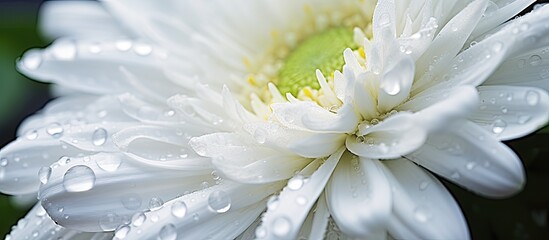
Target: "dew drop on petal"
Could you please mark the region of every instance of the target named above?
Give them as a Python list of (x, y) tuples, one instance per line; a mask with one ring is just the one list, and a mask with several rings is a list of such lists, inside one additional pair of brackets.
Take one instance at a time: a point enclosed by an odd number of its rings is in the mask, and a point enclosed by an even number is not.
[(540, 98), (539, 94), (535, 91), (528, 91), (526, 94), (526, 101), (528, 105), (534, 106), (538, 104)]
[(260, 226), (256, 228), (255, 233), (256, 238), (265, 238), (267, 236), (267, 232), (265, 228), (266, 227)]
[(277, 217), (273, 222), (271, 228), (273, 234), (279, 237), (284, 237), (288, 235), (292, 229), (291, 223), (289, 219), (285, 217)]
[(92, 141), (93, 145), (98, 146), (102, 146), (106, 141), (108, 136), (107, 135), (107, 131), (103, 128), (99, 128), (95, 130), (92, 135)]
[(230, 209), (231, 205), (231, 199), (229, 195), (223, 191), (219, 190), (211, 193), (208, 197), (208, 204), (211, 210), (218, 213), (224, 213), (228, 211)]
[(496, 119), (493, 123), (492, 125), (492, 129), (493, 133), (498, 134), (502, 133), (505, 129), (507, 126), (506, 122), (500, 119)]
[(400, 83), (390, 81), (392, 82), (387, 82), (381, 86), (384, 92), (388, 94), (389, 95), (393, 96), (399, 94), (401, 90), (401, 86)]
[(39, 179), (42, 184), (46, 184), (48, 181), (51, 175), (52, 169), (49, 167), (41, 167), (38, 173)]
[(305, 205), (307, 202), (307, 198), (303, 196), (298, 196), (296, 199), (296, 203), (299, 205)]
[(537, 66), (541, 64), (542, 62), (542, 58), (538, 55), (533, 55), (528, 59), (528, 63), (532, 66)]
[(80, 192), (87, 191), (93, 188), (95, 183), (96, 178), (95, 174), (92, 169), (84, 165), (78, 165), (72, 167), (68, 169), (64, 176), (63, 181), (63, 185), (66, 191), (71, 192)]
[(141, 56), (146, 56), (151, 54), (153, 50), (151, 45), (144, 43), (136, 43), (134, 47), (134, 49), (135, 53)]
[(429, 213), (425, 208), (421, 207), (418, 207), (414, 209), (414, 216), (418, 221), (423, 223), (428, 221), (431, 217)]
[(267, 131), (265, 129), (259, 128), (254, 132), (254, 137), (258, 143), (263, 144), (266, 142), (267, 135)]
[(38, 134), (37, 130), (30, 130), (25, 133), (25, 138), (29, 140), (35, 140), (38, 136)]
[(117, 48), (120, 51), (127, 51), (132, 48), (133, 43), (129, 40), (120, 40), (115, 43), (116, 50)]
[(168, 224), (164, 226), (163, 226), (160, 231), (158, 236), (160, 240), (176, 240), (177, 238), (177, 232), (175, 226), (172, 224)]
[(298, 174), (299, 175), (297, 175), (293, 177), (289, 180), (287, 185), (290, 190), (297, 190), (301, 189), (304, 184), (304, 178), (303, 176)]
[(162, 207), (164, 203), (162, 199), (158, 197), (152, 197), (149, 202), (149, 208), (151, 211), (155, 211), (161, 208), (163, 208)]
[(130, 230), (130, 227), (127, 225), (126, 225), (119, 227), (115, 232), (115, 238), (120, 239), (124, 239), (126, 237)]
[(52, 123), (46, 128), (46, 132), (50, 135), (57, 138), (62, 136), (61, 135), (63, 134), (64, 130), (62, 126), (58, 123)]
[(132, 217), (131, 221), (134, 226), (138, 227), (142, 225), (145, 221), (146, 220), (146, 216), (143, 212), (139, 212), (135, 214)]
[(8, 165), (8, 159), (6, 158), (1, 158), (0, 161), (0, 167), (4, 167)]
[(96, 165), (97, 163), (98, 167), (108, 172), (113, 172), (117, 170), (120, 166), (121, 164), (121, 160), (118, 156), (107, 154), (100, 156), (96, 161)]
[(475, 168), (477, 164), (475, 163), (477, 162), (471, 162), (473, 161), (469, 162), (466, 164), (466, 168), (469, 170), (471, 170)]
[(69, 60), (73, 60), (76, 56), (77, 52), (77, 48), (75, 43), (73, 41), (69, 40), (62, 40), (55, 42), (51, 48), (53, 55), (56, 59), (68, 61)]
[(274, 195), (269, 198), (267, 203), (267, 207), (269, 211), (273, 211), (277, 209), (279, 205), (279, 200), (278, 196)]
[(100, 218), (99, 221), (100, 228), (104, 231), (112, 231), (116, 229), (116, 227), (122, 223), (122, 219), (121, 217), (114, 213), (108, 213)]
[(129, 194), (123, 197), (122, 197), (121, 201), (124, 207), (129, 210), (136, 210), (140, 208), (142, 204), (142, 200), (140, 196), (137, 194)]
[(171, 211), (172, 215), (173, 215), (178, 218), (184, 218), (187, 212), (187, 207), (184, 201), (177, 201), (172, 204)]
[(422, 181), (419, 186), (419, 190), (423, 191), (427, 189), (429, 185), (429, 182), (425, 181)]

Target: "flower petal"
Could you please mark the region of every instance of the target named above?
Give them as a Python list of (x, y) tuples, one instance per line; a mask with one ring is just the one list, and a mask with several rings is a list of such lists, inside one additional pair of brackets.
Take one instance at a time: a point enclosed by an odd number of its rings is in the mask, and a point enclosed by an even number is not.
[(363, 131), (356, 133), (360, 136), (351, 135), (347, 136), (345, 144), (351, 152), (360, 156), (368, 158), (382, 158), (387, 159), (399, 157), (402, 155), (407, 154), (415, 150), (421, 146), (425, 140), (427, 132), (425, 128), (418, 124), (415, 115), (408, 113), (400, 113), (386, 119), (377, 125), (372, 126)]
[(322, 192), (344, 151), (342, 147), (327, 159), (306, 181), (299, 175), (288, 181), (288, 186), (284, 188), (278, 198), (276, 206), (271, 206), (262, 218), (262, 224), (258, 229), (263, 234), (255, 235), (259, 239), (292, 239), (296, 238), (304, 221), (313, 205), (316, 201), (318, 197)]
[(42, 3), (40, 11), (40, 20), (38, 21), (41, 29), (49, 39), (55, 39), (61, 37), (92, 38), (102, 39), (106, 38), (128, 36), (130, 35), (102, 5), (100, 2), (90, 1), (50, 1)]
[(364, 239), (381, 239), (385, 238), (387, 225), (391, 211), (391, 188), (382, 170), (382, 163), (377, 160), (357, 157), (351, 154), (345, 154), (336, 169), (329, 183), (326, 188), (326, 196), (329, 209), (332, 216), (341, 231), (346, 235)]
[(29, 239), (31, 236), (33, 239), (44, 240), (50, 239), (65, 238), (70, 239), (82, 233), (79, 231), (67, 229), (57, 225), (48, 215), (45, 211), (40, 204), (36, 204), (27, 214), (25, 217), (19, 220), (17, 225), (13, 227), (11, 232), (6, 237), (6, 239), (17, 240)]
[(393, 214), (390, 219), (388, 228), (390, 235), (396, 239), (470, 239), (466, 222), (457, 203), (446, 189), (437, 179), (427, 172), (409, 161), (402, 159), (397, 160), (383, 161), (386, 168), (384, 168), (392, 190), (392, 210)]
[(50, 172), (41, 176), (42, 184), (39, 195), (42, 204), (52, 218), (59, 224), (68, 228), (86, 231), (111, 231), (136, 212), (152, 208), (156, 208), (163, 202), (174, 198), (185, 191), (194, 191), (200, 189), (205, 185), (213, 184), (214, 180), (210, 174), (211, 170), (193, 171), (174, 170), (146, 165), (136, 162), (122, 155), (100, 153), (95, 155), (78, 158), (71, 158), (64, 162), (52, 165)]
[(497, 140), (494, 136), (474, 123), (467, 121), (460, 121), (449, 125), (445, 129), (430, 135), (424, 146), (406, 157), (411, 160), (459, 185), (473, 191), (478, 194), (490, 197), (505, 197), (514, 194), (523, 188), (525, 181), (524, 169), (520, 160), (511, 149)]
[(501, 65), (482, 85), (505, 85), (528, 86), (541, 88), (549, 92), (549, 51), (545, 46), (544, 48), (529, 52), (513, 58), (508, 59), (504, 62)]
[(478, 110), (470, 117), (471, 120), (495, 135), (500, 140), (507, 140), (522, 137), (535, 131), (546, 125), (549, 118), (549, 97), (546, 91), (540, 89), (527, 87), (495, 86), (480, 86), (478, 88), (480, 95), (481, 103)]
[(308, 239), (322, 239), (326, 231), (330, 215), (326, 201), (326, 197), (324, 192), (318, 199), (314, 213), (313, 221)]
[(137, 214), (131, 225), (126, 226), (124, 238), (129, 239), (144, 239), (155, 238), (159, 235), (171, 239), (187, 238), (192, 239), (215, 239), (226, 238), (233, 239), (245, 230), (259, 215), (264, 208), (264, 199), (282, 186), (280, 183), (268, 184), (245, 185), (229, 182), (224, 182), (206, 189), (185, 195), (166, 203), (163, 207), (158, 210)]

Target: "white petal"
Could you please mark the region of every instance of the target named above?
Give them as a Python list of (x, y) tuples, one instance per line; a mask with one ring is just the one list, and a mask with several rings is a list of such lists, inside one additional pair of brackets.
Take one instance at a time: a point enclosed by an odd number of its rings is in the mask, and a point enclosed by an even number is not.
[(545, 23), (549, 20), (549, 5), (538, 9), (528, 14), (509, 23), (499, 31), (464, 51), (459, 54), (448, 67), (447, 76), (448, 80), (437, 85), (433, 88), (450, 88), (457, 85), (473, 85), (478, 86), (488, 78), (500, 65), (505, 59), (549, 45), (549, 28), (547, 28)]
[(114, 41), (97, 41), (85, 40), (59, 39), (43, 51), (31, 50), (27, 52), (17, 64), (18, 69), (23, 73), (38, 80), (60, 84), (80, 91), (97, 94), (102, 93), (114, 93), (133, 92), (151, 99), (165, 101), (166, 97), (186, 91), (186, 89), (173, 83), (164, 75), (160, 61), (166, 54), (160, 47), (137, 41), (122, 40), (125, 48), (120, 49), (120, 42)]
[(370, 127), (364, 130), (357, 132), (361, 136), (348, 135), (345, 143), (348, 149), (355, 154), (368, 158), (382, 158), (387, 159), (399, 157), (415, 150), (422, 145), (426, 137), (427, 132), (425, 128), (418, 124), (418, 120), (413, 114), (405, 113), (400, 113), (389, 118), (376, 125)]
[(345, 154), (336, 169), (326, 189), (326, 196), (329, 209), (332, 216), (337, 225), (344, 234), (364, 239), (383, 239), (386, 234), (387, 223), (389, 219), (391, 211), (391, 187), (382, 170), (382, 163), (377, 160), (362, 158), (357, 157), (351, 154)]
[(47, 129), (38, 129), (36, 133), (38, 135), (36, 139), (31, 140), (26, 137), (20, 137), (0, 150), (0, 189), (3, 193), (16, 195), (23, 194), (33, 193), (37, 191), (40, 184), (38, 173), (42, 167), (46, 167), (65, 156), (69, 157), (87, 154), (87, 152), (63, 143), (58, 139), (51, 136), (47, 133)]
[(40, 189), (39, 198), (50, 216), (59, 224), (68, 228), (86, 231), (111, 231), (136, 212), (155, 207), (163, 202), (174, 198), (185, 191), (194, 191), (214, 182), (210, 174), (211, 170), (201, 171), (182, 171), (156, 167), (135, 162), (121, 155), (116, 155), (100, 153), (95, 155), (79, 158), (74, 158), (52, 165), (50, 177), (41, 177), (43, 184)]
[(378, 109), (382, 112), (388, 112), (406, 100), (409, 96), (414, 78), (415, 64), (412, 58), (404, 54), (400, 54), (398, 60), (392, 59), (397, 62), (391, 66), (387, 66), (379, 82), (378, 105)]
[(424, 87), (424, 84), (430, 85), (429, 83), (436, 77), (444, 72), (447, 66), (462, 48), (463, 45), (481, 18), (485, 10), (487, 1), (485, 0), (478, 0), (471, 3), (459, 13), (450, 20), (439, 33), (427, 50), (416, 62), (417, 73), (416, 74), (416, 78), (420, 78), (414, 83), (414, 91), (419, 87)]
[(474, 123), (466, 121), (462, 121), (447, 125), (446, 129), (430, 135), (425, 145), (417, 151), (407, 156), (410, 159), (428, 169), (476, 193), (490, 197), (503, 197), (511, 195), (522, 189), (525, 182), (524, 170), (520, 160), (513, 151), (499, 141), (491, 134)]
[(546, 125), (549, 118), (549, 97), (546, 91), (537, 88), (521, 87), (499, 86), (480, 86), (478, 88), (480, 95), (480, 104), (479, 109), (469, 118), (473, 121), (491, 132), (501, 140), (506, 140), (518, 138), (526, 135)]
[(342, 148), (330, 156), (305, 182), (302, 176), (298, 175), (293, 179), (289, 180), (288, 184), (278, 197), (278, 202), (276, 207), (272, 206), (265, 214), (262, 219), (262, 225), (259, 227), (264, 234), (256, 235), (257, 239), (292, 239), (296, 238), (303, 223), (313, 205), (323, 190), (331, 175), (339, 161), (344, 150)]
[(110, 13), (108, 13), (101, 3), (93, 1), (52, 1), (41, 4), (40, 15), (40, 27), (44, 34), (51, 39), (55, 39), (61, 37), (94, 38), (101, 39), (115, 37), (128, 36), (129, 34), (116, 20)]
[(505, 85), (528, 86), (542, 88), (549, 92), (549, 51), (545, 46), (544, 48), (529, 52), (513, 58), (508, 59), (495, 71), (493, 75), (489, 77), (482, 85)]
[(337, 113), (333, 113), (313, 102), (307, 101), (301, 101), (296, 103), (276, 103), (271, 105), (274, 117), (285, 126), (296, 129), (307, 130), (318, 132), (341, 133), (352, 132), (358, 123), (359, 118), (353, 109), (352, 105), (344, 104), (341, 109), (339, 109)]
[[(472, 40), (473, 39), (495, 28), (506, 21), (517, 15), (526, 8), (533, 3), (537, 1), (534, 0), (515, 0), (517, 1), (512, 1), (500, 8), (499, 6), (497, 10), (489, 9), (486, 11), (491, 10), (491, 12), (486, 12), (484, 17), (481, 20), (471, 35)], [(494, 3), (494, 7), (498, 7)]]
[(128, 227), (132, 229), (125, 235), (125, 239), (144, 239), (155, 238), (160, 235), (174, 237), (168, 239), (217, 239), (224, 238), (233, 239), (246, 229), (258, 216), (264, 208), (264, 199), (282, 186), (279, 184), (271, 184), (243, 185), (230, 182), (223, 182), (218, 185), (199, 191), (185, 195), (166, 203), (161, 209), (144, 213), (144, 221), (133, 221)]
[(330, 215), (326, 201), (326, 197), (324, 193), (319, 197), (316, 206), (314, 213), (314, 217), (313, 220), (312, 225), (308, 239), (322, 239), (324, 236), (328, 223)]
[(17, 224), (13, 227), (11, 232), (6, 237), (6, 239), (17, 240), (31, 239), (44, 240), (63, 238), (70, 239), (79, 235), (81, 232), (79, 231), (67, 229), (57, 225), (48, 215), (45, 211), (40, 204), (36, 204), (27, 214), (24, 218), (20, 219)]
[(216, 133), (194, 138), (189, 143), (198, 154), (212, 158), (212, 162), (222, 175), (237, 182), (254, 183), (260, 183), (277, 181), (289, 178), (293, 175), (295, 171), (301, 169), (310, 162), (310, 159), (306, 159), (286, 151), (282, 151), (259, 145), (249, 136), (241, 135), (234, 133)]
[(384, 161), (386, 175), (389, 180), (392, 191), (393, 213), (389, 222), (389, 234), (396, 239), (470, 239), (466, 222), (457, 203), (446, 189), (439, 181), (426, 171), (418, 167), (409, 161), (402, 159), (397, 160)]

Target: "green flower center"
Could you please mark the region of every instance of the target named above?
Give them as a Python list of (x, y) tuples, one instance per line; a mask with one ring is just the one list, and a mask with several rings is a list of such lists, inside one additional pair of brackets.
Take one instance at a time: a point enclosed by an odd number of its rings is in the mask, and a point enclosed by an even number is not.
[(287, 57), (278, 73), (278, 77), (277, 86), (280, 92), (284, 95), (289, 92), (296, 97), (300, 90), (305, 87), (309, 87), (315, 89), (321, 88), (317, 81), (315, 71), (318, 69), (325, 74), (331, 74), (337, 70), (341, 70), (344, 64), (343, 52), (346, 48), (357, 49), (358, 47), (353, 40), (354, 35), (351, 28), (338, 27), (325, 30), (306, 39), (297, 46)]

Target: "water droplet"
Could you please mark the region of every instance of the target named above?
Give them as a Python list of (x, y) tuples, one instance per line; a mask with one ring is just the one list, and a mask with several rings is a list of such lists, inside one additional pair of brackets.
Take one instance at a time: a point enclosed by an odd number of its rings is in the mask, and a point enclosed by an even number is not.
[(37, 238), (39, 236), (39, 232), (35, 230), (35, 231), (32, 232), (32, 236), (33, 238)]
[(135, 53), (141, 56), (146, 56), (151, 54), (153, 50), (151, 45), (144, 43), (136, 43), (134, 47), (134, 49)]
[(377, 119), (375, 118), (371, 120), (370, 123), (372, 125), (376, 125), (380, 123), (381, 122)]
[(298, 196), (296, 199), (296, 203), (299, 205), (305, 205), (307, 202), (307, 198), (303, 196)]
[(287, 185), (290, 190), (297, 190), (301, 189), (301, 188), (304, 184), (304, 177), (301, 175), (299, 174), (293, 177), (289, 180)]
[(95, 130), (92, 135), (92, 141), (93, 145), (98, 146), (104, 145), (106, 141), (108, 136), (107, 135), (107, 131), (103, 128), (99, 128)]
[(291, 223), (289, 219), (285, 217), (277, 217), (273, 222), (271, 227), (273, 234), (279, 237), (283, 237), (287, 236), (290, 232), (292, 228)]
[(461, 177), (459, 173), (456, 171), (452, 173), (451, 176), (452, 179), (459, 179)]
[(533, 106), (537, 105), (539, 101), (540, 95), (535, 91), (529, 90), (531, 91), (527, 91), (526, 96), (526, 101), (528, 105)]
[(72, 167), (68, 169), (64, 176), (63, 180), (63, 184), (66, 191), (71, 192), (80, 192), (87, 191), (93, 188), (95, 183), (96, 178), (95, 174), (92, 169), (84, 165), (78, 165)]
[(42, 55), (40, 51), (36, 50), (32, 50), (26, 53), (25, 53), (22, 59), (22, 62), (23, 66), (31, 70), (36, 70), (41, 65), (42, 61)]
[(38, 173), (39, 179), (42, 184), (46, 184), (48, 181), (51, 175), (52, 169), (49, 167), (41, 167)]
[(504, 44), (498, 41), (496, 42), (492, 45), (492, 50), (495, 52), (500, 52), (503, 48)]
[(130, 230), (130, 227), (127, 225), (122, 225), (124, 226), (120, 226), (117, 230), (116, 228), (115, 234), (115, 238), (122, 239), (124, 239), (126, 237)]
[(96, 164), (102, 169), (108, 172), (113, 172), (117, 170), (121, 164), (121, 160), (118, 156), (107, 154), (102, 154), (101, 156), (96, 159)]
[(198, 213), (194, 213), (192, 216), (194, 221), (199, 221), (200, 217), (199, 217)]
[(102, 49), (99, 43), (92, 43), (89, 47), (89, 52), (95, 54), (101, 53)]
[(228, 211), (230, 209), (231, 205), (231, 199), (229, 195), (223, 191), (219, 190), (211, 193), (208, 197), (208, 204), (211, 210), (212, 210), (218, 213), (224, 213)]
[(492, 125), (492, 129), (493, 133), (498, 134), (502, 133), (505, 129), (507, 126), (506, 122), (500, 119), (498, 119), (494, 121)]
[(399, 94), (401, 90), (401, 84), (395, 81), (391, 81), (389, 82), (385, 82), (381, 87), (386, 94), (393, 96)]
[(1, 158), (0, 161), (0, 167), (4, 167), (8, 165), (8, 159), (6, 158)]
[(123, 221), (121, 217), (114, 213), (108, 213), (99, 219), (99, 224), (101, 229), (105, 231), (112, 231), (116, 229)]
[(163, 208), (162, 207), (164, 203), (162, 199), (158, 197), (152, 197), (149, 202), (149, 208), (151, 211), (155, 211), (161, 208)]
[(528, 63), (532, 66), (537, 66), (541, 64), (543, 60), (542, 59), (539, 55), (533, 55), (528, 59)]
[(507, 108), (502, 106), (501, 108), (500, 108), (502, 113), (504, 113), (504, 114), (508, 112), (508, 109)]
[(421, 207), (418, 207), (414, 209), (414, 215), (416, 219), (417, 220), (423, 223), (428, 221), (431, 217), (429, 213), (425, 208)]
[(423, 191), (427, 189), (430, 184), (428, 183), (430, 182), (425, 181), (421, 181), (419, 186), (419, 190)]
[(136, 210), (140, 208), (142, 204), (142, 200), (140, 196), (137, 194), (128, 194), (121, 199), (121, 201), (124, 207), (129, 210)]
[(38, 136), (38, 132), (35, 130), (30, 130), (25, 133), (25, 138), (29, 140), (35, 140)]
[(57, 138), (61, 137), (61, 134), (62, 136), (64, 130), (62, 126), (58, 123), (52, 123), (47, 127), (46, 132), (50, 135)]
[(269, 198), (267, 203), (267, 207), (269, 211), (273, 211), (277, 209), (279, 205), (279, 200), (278, 196), (274, 195)]
[(177, 201), (172, 204), (171, 211), (174, 216), (178, 218), (182, 218), (186, 215), (187, 209), (185, 202), (181, 201)]
[(265, 228), (266, 227), (260, 226), (255, 229), (255, 236), (258, 238), (265, 238), (267, 236), (267, 232)]
[(162, 240), (176, 240), (177, 238), (177, 232), (175, 226), (172, 224), (168, 224), (164, 226), (163, 226), (160, 231), (159, 234), (159, 239)]
[(154, 213), (150, 215), (151, 222), (152, 222), (154, 223), (159, 221), (159, 215), (155, 213)]
[(59, 40), (54, 43), (51, 48), (53, 55), (56, 59), (68, 61), (68, 60), (72, 60), (76, 57), (77, 49), (76, 44), (71, 40)]
[(129, 40), (120, 40), (115, 43), (116, 50), (117, 48), (120, 51), (127, 51), (132, 48), (133, 43)]
[(146, 219), (146, 215), (144, 213), (140, 212), (139, 212), (135, 214), (134, 214), (131, 220), (132, 224), (137, 227), (141, 226), (145, 221)]
[(469, 162), (466, 164), (466, 168), (469, 170), (471, 170), (475, 168), (477, 164), (475, 163), (477, 162)]
[(531, 118), (531, 116), (525, 115), (521, 115), (519, 116), (518, 117), (518, 121), (520, 124), (524, 124), (528, 122)]

